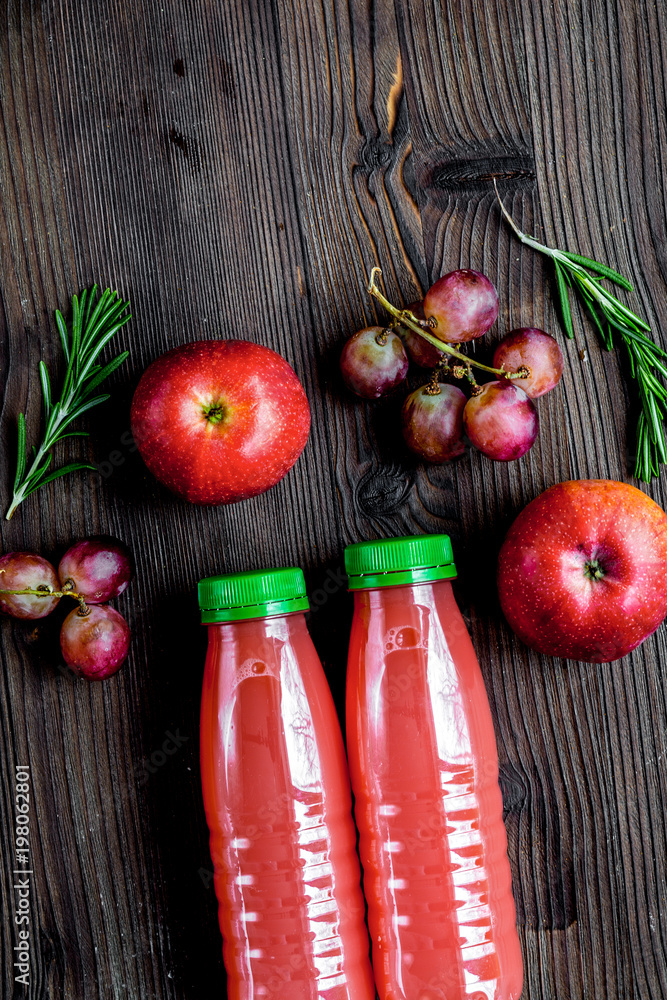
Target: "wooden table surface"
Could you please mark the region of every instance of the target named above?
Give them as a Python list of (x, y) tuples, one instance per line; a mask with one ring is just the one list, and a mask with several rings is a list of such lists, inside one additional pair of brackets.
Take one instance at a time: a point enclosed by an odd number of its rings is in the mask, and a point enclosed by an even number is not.
[[(551, 276), (500, 220), (488, 178), (497, 173), (506, 202), (523, 229), (616, 266), (636, 284), (628, 302), (648, 317), (659, 340), (667, 326), (665, 178), (667, 174), (667, 7), (645, 0), (159, 0), (6, 0), (0, 13), (0, 367), (4, 384), (0, 493), (5, 510), (15, 459), (16, 417), (23, 408), (34, 434), (40, 420), (39, 358), (56, 371), (61, 361), (52, 312), (95, 281), (113, 286), (132, 301), (134, 319), (117, 338), (131, 360), (112, 377), (112, 399), (88, 421), (91, 437), (60, 452), (98, 462), (102, 475), (79, 473), (44, 488), (2, 526), (2, 550), (33, 549), (56, 561), (72, 540), (103, 531), (125, 539), (136, 555), (138, 578), (118, 604), (135, 631), (130, 660), (115, 678), (95, 686), (68, 676), (57, 654), (57, 615), (36, 625), (3, 619), (0, 690), (1, 996), (78, 1000), (201, 1000), (224, 995), (224, 974), (198, 774), (198, 711), (205, 638), (198, 624), (195, 581), (213, 572), (302, 564), (317, 605), (310, 627), (340, 705), (351, 604), (340, 578), (343, 545), (363, 538), (423, 531), (449, 531), (461, 573), (457, 594), (469, 622), (491, 701), (498, 742), (513, 881), (526, 977), (525, 998), (667, 998), (667, 706), (663, 682), (665, 628), (624, 661), (598, 666), (541, 658), (522, 647), (501, 621), (493, 581), (498, 544), (515, 514), (544, 488), (563, 479), (594, 477), (631, 480), (635, 400), (617, 354), (602, 353), (587, 320), (575, 313), (576, 341), (565, 345), (562, 387), (539, 401), (541, 432), (536, 446), (518, 463), (492, 464), (477, 452), (439, 468), (416, 463), (401, 444), (396, 400), (370, 405), (353, 401), (339, 382), (337, 355), (346, 336), (379, 316), (364, 290), (370, 267), (381, 265), (391, 298), (408, 303), (445, 270), (472, 265), (497, 283), (502, 309), (490, 341), (518, 324), (558, 330)], [(288, 359), (306, 385), (314, 424), (306, 452), (286, 479), (266, 495), (228, 508), (199, 508), (180, 502), (148, 475), (128, 436), (130, 398), (145, 365), (174, 344), (212, 337), (243, 337), (271, 346)], [(17, 762), (31, 767), (31, 967), (29, 989), (14, 983), (13, 782)], [(646, 491), (665, 506), (665, 476)]]

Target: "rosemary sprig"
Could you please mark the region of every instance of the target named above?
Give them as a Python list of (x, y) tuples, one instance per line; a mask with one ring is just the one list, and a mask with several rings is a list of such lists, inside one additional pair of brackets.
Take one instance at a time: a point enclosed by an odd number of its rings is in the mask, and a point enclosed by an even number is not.
[(26, 469), (26, 427), (23, 412), (18, 416), (18, 454), (12, 501), (5, 516), (8, 521), (18, 506), (35, 491), (55, 479), (75, 471), (87, 469), (95, 471), (95, 466), (82, 462), (72, 462), (50, 473), (52, 450), (57, 443), (67, 438), (88, 436), (87, 432), (68, 429), (73, 421), (87, 411), (108, 399), (110, 394), (94, 394), (99, 385), (127, 359), (128, 351), (123, 352), (104, 365), (97, 360), (104, 347), (131, 316), (128, 311), (129, 303), (118, 298), (117, 293), (107, 289), (97, 298), (97, 285), (73, 298), (73, 319), (69, 331), (61, 313), (56, 311), (55, 318), (67, 367), (59, 400), (53, 401), (49, 373), (43, 361), (38, 365), (43, 398), (45, 427), (41, 445), (32, 447), (32, 463)]
[(605, 265), (581, 255), (548, 247), (520, 231), (502, 203), (494, 178), (494, 185), (502, 213), (521, 242), (550, 258), (554, 263), (562, 321), (568, 339), (574, 336), (568, 289), (573, 288), (581, 297), (606, 349), (613, 350), (618, 339), (624, 344), (628, 353), (631, 376), (636, 380), (640, 404), (637, 431), (637, 455), (634, 474), (638, 480), (648, 483), (659, 474), (659, 465), (667, 463), (667, 449), (665, 441), (664, 424), (667, 417), (667, 389), (657, 376), (667, 380), (667, 352), (654, 343), (646, 334), (650, 329), (649, 325), (621, 302), (602, 285), (603, 279), (607, 279), (628, 291), (632, 291), (632, 285), (621, 275)]

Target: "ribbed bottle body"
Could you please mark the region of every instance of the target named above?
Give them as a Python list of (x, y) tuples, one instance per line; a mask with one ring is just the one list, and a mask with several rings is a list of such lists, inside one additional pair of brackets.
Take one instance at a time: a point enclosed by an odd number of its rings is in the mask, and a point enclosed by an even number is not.
[(328, 686), (301, 614), (265, 619), (209, 626), (209, 642), (202, 699), (201, 760), (204, 799), (209, 829), (230, 998), (292, 1000), (373, 1000), (373, 992), (347, 771), (340, 728)]
[(523, 978), (498, 777), (497, 751), (488, 700), (474, 650), (448, 582), (431, 583), (356, 592), (347, 681), (347, 737), (376, 983), (381, 1000), (518, 1000)]

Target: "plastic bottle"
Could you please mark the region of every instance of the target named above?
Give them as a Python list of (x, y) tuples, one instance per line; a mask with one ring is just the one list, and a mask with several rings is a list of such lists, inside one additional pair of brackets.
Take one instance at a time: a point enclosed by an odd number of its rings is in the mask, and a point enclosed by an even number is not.
[(199, 583), (199, 602), (209, 635), (201, 709), (201, 771), (228, 981), (228, 996), (234, 1000), (373, 1000), (374, 996), (346, 761), (341, 733), (330, 690), (305, 624), (304, 612), (308, 607), (303, 576), (300, 569), (282, 569), (207, 578)]
[(521, 995), (523, 975), (498, 777), (498, 758), (488, 700), (472, 644), (453, 596), (450, 579), (456, 575), (449, 536), (425, 535), (348, 546), (344, 557), (355, 602), (347, 675), (347, 740), (377, 988), (381, 1000), (514, 1000)]

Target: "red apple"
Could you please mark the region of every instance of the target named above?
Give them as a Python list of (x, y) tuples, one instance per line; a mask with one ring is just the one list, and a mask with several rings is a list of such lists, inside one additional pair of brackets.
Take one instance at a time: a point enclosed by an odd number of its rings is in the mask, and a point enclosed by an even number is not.
[(627, 654), (655, 631), (667, 614), (667, 514), (641, 491), (625, 483), (603, 480), (561, 482), (542, 493), (521, 512), (511, 527), (499, 554), (498, 584), (501, 607), (512, 629), (529, 647), (546, 654), (590, 662), (609, 662)]
[(232, 503), (263, 493), (282, 479), (299, 457), (307, 441), (310, 425), (310, 409), (303, 389), (291, 366), (279, 355), (267, 347), (241, 340), (197, 341), (175, 348), (155, 360), (142, 376), (132, 401), (131, 422), (133, 435), (142, 456), (151, 472), (174, 493), (193, 503), (209, 505)]

